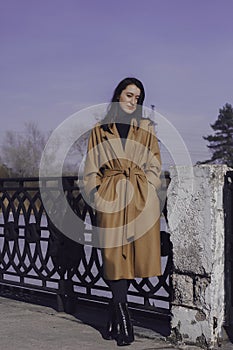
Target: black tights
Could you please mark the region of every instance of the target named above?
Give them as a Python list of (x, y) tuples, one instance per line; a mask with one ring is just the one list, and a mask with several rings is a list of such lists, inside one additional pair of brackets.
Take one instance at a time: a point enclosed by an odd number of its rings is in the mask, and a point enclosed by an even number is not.
[(129, 287), (130, 281), (130, 280), (125, 279), (121, 279), (119, 280), (108, 280), (106, 281), (108, 284), (112, 292), (113, 297), (112, 299), (114, 303), (126, 303), (127, 301), (127, 292)]

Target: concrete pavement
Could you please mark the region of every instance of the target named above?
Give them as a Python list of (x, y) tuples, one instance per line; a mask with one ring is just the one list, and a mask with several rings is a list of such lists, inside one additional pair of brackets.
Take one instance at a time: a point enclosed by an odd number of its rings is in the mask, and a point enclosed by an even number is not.
[[(119, 349), (115, 341), (108, 341), (102, 338), (106, 315), (100, 310), (93, 314), (82, 308), (77, 314), (73, 315), (61, 312), (57, 312), (54, 308), (24, 302), (7, 298), (0, 297), (0, 349), (9, 350), (106, 350)], [(197, 350), (201, 348), (193, 346), (176, 346), (166, 341), (164, 336), (154, 331), (149, 330), (136, 325), (134, 328), (136, 337), (135, 342), (126, 348), (128, 349), (141, 350), (178, 349)], [(233, 344), (228, 342), (219, 349), (223, 350), (233, 350)]]

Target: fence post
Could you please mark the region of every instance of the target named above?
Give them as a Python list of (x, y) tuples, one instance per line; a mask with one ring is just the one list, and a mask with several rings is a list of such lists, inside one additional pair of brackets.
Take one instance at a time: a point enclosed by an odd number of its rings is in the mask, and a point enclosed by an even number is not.
[(168, 191), (168, 219), (173, 247), (173, 269), (172, 280), (173, 286), (172, 317), (171, 326), (172, 330), (171, 339), (186, 344), (194, 344), (204, 347), (211, 348), (221, 340), (223, 334), (225, 294), (224, 289), (224, 244), (225, 240), (224, 229), (224, 218), (223, 195), (224, 177), (229, 168), (225, 165), (198, 165), (193, 167), (179, 166), (171, 168), (171, 181)]

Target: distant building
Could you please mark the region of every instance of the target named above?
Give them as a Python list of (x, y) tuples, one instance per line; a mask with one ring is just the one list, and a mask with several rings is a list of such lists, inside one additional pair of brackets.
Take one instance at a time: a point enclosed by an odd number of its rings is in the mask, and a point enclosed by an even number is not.
[(4, 164), (0, 164), (0, 178), (9, 178), (11, 173), (10, 169), (5, 166)]

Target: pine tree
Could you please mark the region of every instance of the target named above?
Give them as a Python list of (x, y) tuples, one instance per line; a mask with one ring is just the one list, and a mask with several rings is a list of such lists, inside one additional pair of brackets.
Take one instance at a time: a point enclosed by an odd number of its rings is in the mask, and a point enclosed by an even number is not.
[(223, 108), (219, 109), (219, 113), (218, 118), (215, 123), (210, 125), (214, 131), (213, 135), (204, 136), (202, 137), (210, 143), (206, 146), (211, 150), (212, 158), (201, 163), (204, 163), (226, 164), (230, 167), (233, 167), (233, 109), (230, 103), (226, 103)]

